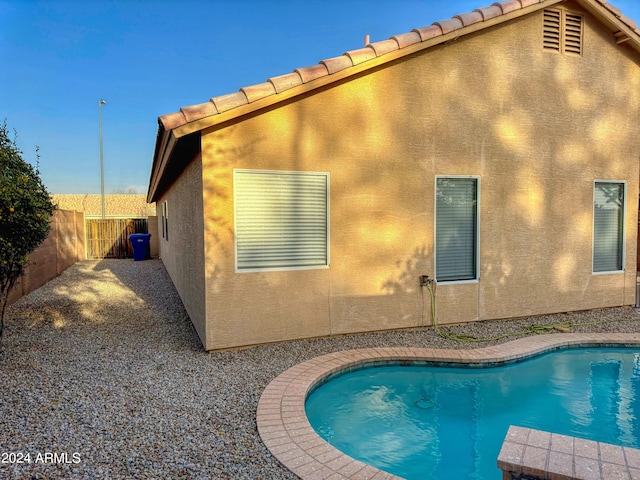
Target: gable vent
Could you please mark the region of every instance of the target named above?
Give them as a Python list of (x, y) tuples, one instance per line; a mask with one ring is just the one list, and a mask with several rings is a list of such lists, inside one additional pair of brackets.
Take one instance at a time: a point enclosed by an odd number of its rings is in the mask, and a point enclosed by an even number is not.
[(561, 28), (561, 12), (556, 10), (544, 10), (544, 49), (551, 50), (561, 53), (561, 40), (560, 36)]
[(576, 55), (582, 55), (583, 19), (581, 15), (568, 12), (564, 10), (544, 10), (543, 33), (543, 49), (559, 53), (564, 53)]
[(564, 41), (565, 52), (581, 55), (582, 51), (582, 17), (578, 15), (567, 13), (565, 15), (565, 24)]

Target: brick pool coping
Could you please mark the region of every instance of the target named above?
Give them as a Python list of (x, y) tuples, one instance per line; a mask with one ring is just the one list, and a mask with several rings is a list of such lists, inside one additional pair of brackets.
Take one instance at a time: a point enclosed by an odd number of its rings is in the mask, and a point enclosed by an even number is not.
[(597, 334), (559, 333), (528, 337), (493, 346), (476, 349), (432, 349), (401, 347), (382, 347), (352, 350), (331, 353), (298, 364), (279, 375), (266, 387), (260, 398), (257, 410), (257, 426), (261, 439), (273, 455), (289, 470), (305, 480), (334, 480), (341, 479), (364, 480), (388, 480), (400, 478), (357, 460), (343, 453), (321, 438), (310, 425), (305, 412), (305, 403), (307, 396), (317, 385), (333, 375), (348, 370), (370, 365), (383, 365), (387, 363), (439, 363), (453, 365), (493, 365), (502, 364), (534, 356), (545, 352), (568, 347), (595, 346), (640, 346), (640, 334)]
[(498, 466), (503, 472), (503, 480), (526, 478), (531, 480), (540, 479), (566, 480), (570, 479), (591, 480), (609, 479), (616, 480), (640, 479), (640, 450), (527, 428), (510, 426), (502, 446), (498, 459)]

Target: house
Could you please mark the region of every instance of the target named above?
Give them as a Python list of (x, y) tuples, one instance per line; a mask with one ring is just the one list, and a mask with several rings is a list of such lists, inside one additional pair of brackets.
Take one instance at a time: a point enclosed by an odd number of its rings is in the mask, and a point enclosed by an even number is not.
[(160, 255), (207, 350), (330, 335), (430, 325), (430, 296), (420, 284), (421, 274), (437, 279), (436, 308), (440, 325), (635, 304), (636, 283), (637, 201), (640, 143), (640, 29), (606, 0), (509, 0), (422, 27), (269, 80), (160, 117), (147, 201), (158, 203)]

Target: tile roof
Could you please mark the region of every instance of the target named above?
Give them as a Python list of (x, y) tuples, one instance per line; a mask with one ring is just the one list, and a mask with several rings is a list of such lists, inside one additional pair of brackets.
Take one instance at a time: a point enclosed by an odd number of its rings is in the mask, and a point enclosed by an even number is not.
[[(541, 3), (550, 3), (545, 0), (508, 0), (494, 3), (490, 6), (476, 9), (472, 12), (456, 15), (450, 19), (435, 22), (430, 26), (414, 29), (410, 32), (393, 36), (386, 40), (370, 43), (365, 48), (349, 51), (340, 56), (322, 60), (316, 65), (296, 69), (291, 73), (270, 78), (265, 83), (243, 87), (237, 92), (214, 97), (205, 103), (182, 107), (179, 111), (158, 117), (160, 124), (166, 130), (171, 130), (191, 122), (217, 115), (264, 98), (280, 94), (286, 91), (313, 81), (356, 66), (398, 50), (448, 34), (475, 24), (481, 23)], [(605, 8), (640, 38), (640, 30), (636, 22), (622, 14), (621, 10), (605, 0), (591, 0)]]
[[(143, 218), (156, 215), (156, 209), (155, 204), (147, 204), (145, 194), (107, 194), (105, 197), (105, 215), (111, 217), (122, 217)], [(86, 216), (101, 216), (102, 212), (101, 194), (52, 194), (51, 196), (53, 201), (60, 209), (84, 212)]]
[[(363, 48), (347, 51), (343, 55), (322, 60), (318, 64), (296, 69), (290, 73), (269, 78), (265, 83), (242, 87), (236, 92), (211, 98), (208, 102), (182, 107), (179, 111), (160, 116), (147, 198), (149, 202), (155, 201), (181, 171), (186, 163), (200, 152), (200, 139), (197, 132), (297, 96), (388, 62), (464, 35), (479, 31), (526, 14), (561, 3), (567, 0), (505, 0), (419, 28), (393, 36), (386, 40), (370, 43)], [(640, 30), (636, 22), (622, 14), (620, 10), (606, 0), (573, 0), (598, 19), (614, 33), (617, 43), (625, 43), (640, 53)]]

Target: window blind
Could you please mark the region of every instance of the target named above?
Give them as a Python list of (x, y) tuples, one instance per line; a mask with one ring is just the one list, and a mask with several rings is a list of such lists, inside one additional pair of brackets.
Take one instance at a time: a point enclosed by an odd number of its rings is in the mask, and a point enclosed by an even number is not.
[(259, 171), (236, 170), (234, 177), (235, 207), (236, 261), (238, 270), (296, 268), (328, 266), (328, 174), (322, 173)]
[(477, 210), (478, 182), (477, 178), (436, 178), (436, 278), (438, 282), (447, 281), (472, 280), (477, 278), (477, 236), (478, 214)]
[(624, 183), (604, 182), (596, 182), (594, 194), (594, 234), (593, 257), (593, 272), (601, 272), (618, 271), (623, 270), (623, 243), (624, 221)]

